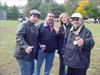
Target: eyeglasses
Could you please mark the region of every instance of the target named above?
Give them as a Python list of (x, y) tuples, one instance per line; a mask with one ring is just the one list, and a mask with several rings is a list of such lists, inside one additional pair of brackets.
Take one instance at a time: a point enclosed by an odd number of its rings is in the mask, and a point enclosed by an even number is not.
[(47, 16), (50, 17), (55, 17), (53, 16), (49, 15), (51, 16)]
[(74, 18), (71, 20), (75, 21), (79, 21), (79, 18)]

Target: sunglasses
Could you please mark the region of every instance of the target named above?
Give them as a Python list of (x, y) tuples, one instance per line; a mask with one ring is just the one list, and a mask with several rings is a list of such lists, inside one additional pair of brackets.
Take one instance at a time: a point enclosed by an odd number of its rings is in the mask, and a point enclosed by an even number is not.
[(72, 18), (73, 21), (79, 21), (79, 18)]
[(53, 16), (47, 16), (50, 17), (55, 17)]

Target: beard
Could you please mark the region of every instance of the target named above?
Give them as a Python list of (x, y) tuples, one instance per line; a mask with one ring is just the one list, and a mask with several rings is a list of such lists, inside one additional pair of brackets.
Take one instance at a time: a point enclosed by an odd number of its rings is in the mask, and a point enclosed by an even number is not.
[(75, 28), (77, 28), (82, 25), (82, 22), (74, 23), (75, 22), (72, 23)]

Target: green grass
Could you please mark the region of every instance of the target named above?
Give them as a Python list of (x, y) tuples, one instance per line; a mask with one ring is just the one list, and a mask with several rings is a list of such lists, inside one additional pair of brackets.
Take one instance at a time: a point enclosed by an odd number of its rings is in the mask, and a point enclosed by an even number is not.
[(86, 24), (86, 27), (90, 30), (91, 30), (92, 33), (96, 43), (95, 42), (95, 47), (98, 48), (100, 48), (100, 42), (97, 41), (100, 41), (100, 24)]
[(94, 37), (99, 36), (100, 38), (100, 32), (99, 34), (100, 30), (100, 24), (86, 24), (86, 27), (91, 30), (92, 33)]
[[(15, 38), (17, 26), (20, 24), (16, 21), (9, 20), (11, 21), (0, 21), (0, 75), (18, 75), (18, 66), (16, 61), (14, 57), (13, 58), (13, 54), (15, 47)], [(91, 30), (96, 43), (96, 44), (93, 50), (92, 51), (91, 56), (91, 60), (90, 69), (89, 67), (88, 74), (86, 75), (100, 75), (100, 50), (99, 52), (100, 48), (100, 24), (86, 24), (86, 28), (87, 27)], [(51, 73), (51, 75), (58, 75), (59, 63), (58, 56), (56, 55), (53, 66)], [(42, 71), (42, 75), (43, 75), (43, 69)], [(56, 23), (57, 25), (59, 24), (57, 23)]]

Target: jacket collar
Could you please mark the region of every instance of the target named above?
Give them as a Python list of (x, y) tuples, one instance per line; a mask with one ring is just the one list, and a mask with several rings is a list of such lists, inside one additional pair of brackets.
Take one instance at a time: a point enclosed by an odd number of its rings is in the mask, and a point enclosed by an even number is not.
[(83, 24), (80, 26), (75, 30), (74, 31), (74, 26), (72, 26), (72, 28), (70, 30), (71, 32), (78, 35), (84, 26), (84, 24)]
[(36, 27), (35, 23), (33, 23), (29, 20), (28, 19), (29, 26), (33, 26)]

